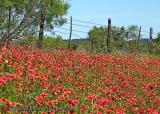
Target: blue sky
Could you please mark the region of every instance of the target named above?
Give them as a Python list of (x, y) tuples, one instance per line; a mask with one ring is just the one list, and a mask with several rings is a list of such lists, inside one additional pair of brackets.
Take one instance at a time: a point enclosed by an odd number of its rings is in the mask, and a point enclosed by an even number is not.
[[(130, 25), (137, 25), (142, 26), (142, 31), (149, 31), (149, 28), (152, 27), (155, 33), (160, 32), (160, 13), (159, 15), (160, 7), (160, 0), (71, 0), (68, 2), (72, 5), (71, 6), (66, 17), (70, 18), (68, 17), (72, 16), (74, 20), (75, 19), (81, 20), (83, 21), (87, 21), (104, 25), (108, 24), (107, 23), (107, 19), (110, 17), (112, 20), (112, 25), (119, 26), (124, 26), (126, 27)], [(87, 37), (87, 34), (73, 31), (73, 35), (74, 34), (79, 36), (72, 36), (72, 38), (83, 38)], [(73, 25), (73, 30), (76, 30), (88, 32), (90, 28), (84, 27), (80, 27)], [(94, 26), (94, 24), (89, 24), (73, 21), (73, 24), (78, 24), (88, 26)], [(66, 34), (56, 32), (56, 33), (62, 35), (66, 40), (69, 36), (70, 35)], [(55, 30), (60, 32), (69, 33), (69, 31), (67, 30), (59, 29), (55, 29)], [(63, 28), (69, 29), (69, 24), (67, 24), (62, 27)], [(145, 36), (145, 37), (150, 36), (145, 32), (141, 34)], [(154, 34), (155, 38), (156, 34)]]

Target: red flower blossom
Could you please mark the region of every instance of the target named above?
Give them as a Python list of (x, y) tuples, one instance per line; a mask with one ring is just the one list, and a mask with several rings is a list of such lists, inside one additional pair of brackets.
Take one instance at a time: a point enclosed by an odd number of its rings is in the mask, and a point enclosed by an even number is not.
[(76, 100), (74, 100), (69, 98), (68, 101), (69, 104), (74, 105), (78, 105), (80, 103)]

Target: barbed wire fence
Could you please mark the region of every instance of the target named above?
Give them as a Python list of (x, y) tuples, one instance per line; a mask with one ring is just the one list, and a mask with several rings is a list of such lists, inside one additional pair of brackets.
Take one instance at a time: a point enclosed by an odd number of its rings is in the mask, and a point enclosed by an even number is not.
[[(86, 21), (82, 20), (73, 18), (64, 18), (68, 21), (64, 24), (66, 25), (70, 25), (66, 27), (62, 26), (63, 27), (59, 26), (55, 26), (53, 32), (57, 34), (69, 35), (68, 36), (68, 41), (71, 42), (72, 36), (73, 36), (77, 39), (86, 39), (88, 38), (88, 34), (89, 30), (93, 28), (94, 26), (98, 27), (100, 26), (108, 28), (108, 24), (92, 23), (94, 22)], [(135, 30), (135, 32), (140, 32), (140, 36), (138, 37), (145, 39), (151, 39), (148, 42), (149, 45), (147, 46), (151, 49), (148, 50), (151, 50), (152, 40), (155, 39), (158, 34), (158, 33), (151, 31), (147, 31), (142, 29), (141, 31), (139, 30)], [(120, 29), (121, 27), (118, 27), (114, 25), (111, 25), (110, 30), (110, 32), (112, 36), (112, 28), (117, 29), (115, 28)], [(107, 39), (108, 37), (108, 33), (104, 33), (106, 34), (104, 35), (106, 38)], [(69, 48), (71, 47), (71, 43), (70, 42), (69, 44)], [(88, 29), (88, 31), (84, 30), (80, 30), (83, 29)], [(78, 27), (81, 29), (76, 29)], [(39, 31), (38, 29), (37, 33)], [(79, 34), (84, 34), (82, 35)], [(123, 27), (125, 26), (121, 26)], [(153, 36), (154, 34), (154, 38)], [(109, 45), (111, 45), (110, 43)], [(57, 29), (59, 30), (56, 30)], [(151, 51), (150, 52), (151, 54)]]
[[(79, 20), (81, 19), (69, 18), (64, 18), (68, 21), (64, 24), (69, 26), (67, 27), (61, 27), (59, 26), (54, 28), (59, 30), (54, 30), (55, 33), (61, 34), (65, 35), (64, 34), (69, 36), (68, 41), (69, 41), (69, 47), (71, 47), (70, 45), (71, 45), (70, 41), (72, 38), (72, 36), (77, 37), (77, 39), (86, 39), (88, 38), (88, 34), (89, 30), (93, 28), (95, 26), (99, 26), (106, 27), (108, 32), (109, 33), (105, 33), (105, 37), (106, 39), (104, 40), (107, 40), (109, 36), (110, 37), (112, 36), (112, 28), (117, 29), (115, 28), (119, 29), (122, 27), (116, 27), (116, 26), (111, 24), (111, 22), (109, 26), (109, 22), (105, 25), (106, 24), (94, 23), (89, 21)], [(150, 54), (151, 52), (151, 48), (153, 47), (152, 45), (153, 39), (156, 39), (158, 35), (158, 33), (154, 32), (153, 33), (153, 28), (151, 27), (150, 26), (149, 31), (143, 30), (142, 26), (140, 26), (140, 29), (135, 30), (136, 33), (137, 31), (139, 35), (137, 36), (139, 37), (138, 42), (139, 46), (140, 44), (139, 42), (144, 39), (148, 39), (147, 42), (149, 50)], [(90, 29), (87, 31), (83, 31), (81, 29), (85, 29)], [(79, 35), (80, 34), (84, 34), (86, 37)], [(76, 29), (77, 27), (81, 27), (82, 28), (80, 29)], [(108, 48), (110, 45), (112, 44), (108, 44)], [(111, 33), (110, 34), (110, 35), (107, 34)], [(108, 39), (110, 40), (110, 38)], [(67, 32), (64, 32), (65, 31)]]
[[(86, 21), (84, 21), (76, 19), (72, 19), (72, 21), (75, 21), (75, 22), (73, 22), (72, 26), (73, 25), (78, 26), (91, 29), (92, 27), (97, 26), (106, 26), (106, 25), (95, 23), (90, 22)], [(72, 31), (79, 32), (79, 33), (83, 33), (87, 34), (89, 32), (77, 30), (76, 29), (72, 29)], [(54, 27), (57, 28), (65, 30), (70, 30), (70, 28), (58, 27)], [(148, 35), (151, 33), (148, 31), (142, 30), (141, 33), (147, 33)], [(94, 26), (92, 26), (84, 25), (83, 23), (89, 24)], [(74, 23), (76, 22), (80, 22), (83, 24), (80, 24)], [(149, 38), (149, 36), (142, 35), (143, 36), (147, 38)], [(153, 32), (153, 34), (158, 35), (158, 33)], [(112, 26), (115, 28), (119, 28), (121, 27)], [(68, 22), (66, 22), (66, 24), (71, 24)], [(68, 18), (64, 18), (68, 20), (70, 19)], [(140, 30), (136, 30), (137, 32)], [(69, 33), (68, 32), (68, 34), (69, 34)]]
[[(88, 38), (88, 34), (89, 30), (93, 28), (95, 26), (102, 26), (107, 28), (108, 24), (107, 23), (105, 24), (96, 23), (88, 21), (85, 21), (80, 19), (72, 18), (67, 18), (69, 17), (65, 18), (68, 21), (64, 24), (66, 25), (70, 25), (66, 27), (55, 26), (55, 29), (59, 29), (57, 30), (53, 30), (54, 33), (59, 34), (63, 34), (68, 35), (68, 38), (69, 42), (72, 38), (72, 36), (73, 36), (78, 39), (84, 39)], [(148, 31), (144, 30), (143, 31), (143, 27), (142, 25), (142, 30), (140, 32), (140, 38), (149, 39), (150, 39), (148, 43), (150, 48), (153, 46), (151, 46), (152, 44), (152, 40), (155, 39), (158, 34), (159, 33), (153, 32), (153, 29)], [(34, 21), (33, 20), (29, 21), (23, 22), (23, 17), (22, 20), (22, 24), (24, 24), (24, 26), (28, 26), (32, 24), (32, 23), (34, 23)], [(118, 29), (121, 27), (116, 27), (115, 25), (111, 25), (111, 29), (110, 32), (112, 36), (112, 28), (116, 28)], [(35, 15), (29, 12), (26, 12), (26, 15), (32, 15), (30, 16)], [(108, 38), (108, 33), (105, 33), (104, 37)], [(13, 31), (13, 32), (10, 33), (12, 36), (12, 33), (16, 34), (14, 33), (17, 33)], [(18, 33), (21, 33), (22, 29), (21, 31), (20, 29)], [(88, 31), (86, 30), (80, 30), (83, 29), (88, 29)], [(79, 27), (82, 29), (77, 29), (77, 27)], [(17, 29), (15, 31), (20, 28), (18, 26)], [(71, 44), (70, 42), (69, 44), (69, 48), (70, 46)], [(139, 30), (135, 30), (138, 32), (139, 32)], [(14, 35), (16, 36), (18, 34)], [(31, 23), (31, 24), (27, 24), (30, 23)], [(37, 32), (36, 30), (35, 33)], [(20, 24), (21, 26), (21, 23)], [(23, 26), (22, 27), (23, 29)], [(14, 37), (13, 38), (14, 40)]]

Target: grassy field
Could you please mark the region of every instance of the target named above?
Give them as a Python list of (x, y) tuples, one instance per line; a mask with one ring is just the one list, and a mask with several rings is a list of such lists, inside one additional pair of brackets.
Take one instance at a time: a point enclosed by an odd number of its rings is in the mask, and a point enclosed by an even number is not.
[(40, 113), (47, 114), (48, 111), (51, 114), (66, 114), (64, 113), (77, 114), (140, 114), (160, 114), (160, 58), (141, 55), (141, 56), (130, 55), (122, 56), (81, 52), (73, 52), (65, 49), (48, 52), (44, 50), (33, 50), (32, 48), (28, 49), (22, 47), (8, 46), (8, 48), (2, 48), (0, 53), (0, 109), (1, 113), (8, 113), (15, 114), (20, 112), (29, 113)]

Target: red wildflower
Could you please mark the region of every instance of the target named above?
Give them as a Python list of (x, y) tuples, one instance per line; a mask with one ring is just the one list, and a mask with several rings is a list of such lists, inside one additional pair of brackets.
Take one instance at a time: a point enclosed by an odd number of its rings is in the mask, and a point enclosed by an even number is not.
[(114, 101), (104, 98), (100, 99), (99, 99), (97, 103), (102, 106), (106, 104), (109, 104), (113, 102)]
[(74, 105), (78, 105), (80, 103), (76, 100), (74, 100), (69, 98), (68, 101), (69, 104)]

